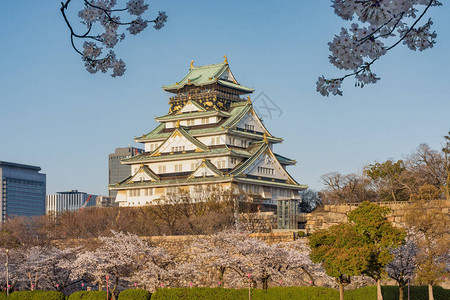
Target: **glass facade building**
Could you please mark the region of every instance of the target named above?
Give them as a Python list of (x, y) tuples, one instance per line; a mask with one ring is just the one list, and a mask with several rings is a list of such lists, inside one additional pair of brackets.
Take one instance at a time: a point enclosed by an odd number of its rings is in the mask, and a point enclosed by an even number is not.
[(46, 175), (38, 172), (42, 169), (40, 167), (21, 164), (2, 161), (0, 161), (0, 172), (1, 184), (0, 188), (1, 202), (1, 210), (0, 217), (2, 221), (14, 216), (36, 216), (45, 214)]

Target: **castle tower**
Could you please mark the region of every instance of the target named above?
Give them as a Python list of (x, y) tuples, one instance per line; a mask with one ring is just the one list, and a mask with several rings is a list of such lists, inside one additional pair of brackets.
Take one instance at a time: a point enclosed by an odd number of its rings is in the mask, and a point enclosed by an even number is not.
[(282, 138), (273, 136), (267, 129), (256, 114), (249, 96), (254, 90), (239, 84), (232, 73), (226, 58), (222, 63), (195, 67), (192, 61), (187, 76), (175, 83), (162, 88), (172, 95), (169, 101), (170, 108), (168, 114), (155, 118), (159, 125), (149, 133), (135, 138), (136, 142), (145, 144), (145, 153), (121, 160), (123, 164), (131, 165), (132, 175), (115, 184), (110, 185), (110, 189), (118, 191), (116, 201), (120, 202), (120, 206), (136, 206), (152, 204), (155, 200), (179, 188), (194, 192), (208, 185), (219, 185), (225, 188), (236, 188), (251, 195), (253, 199), (266, 205), (282, 207), (286, 207), (286, 201), (292, 200), (296, 201), (300, 200), (299, 192), (307, 187), (296, 182), (286, 170), (287, 166), (296, 164), (295, 160), (276, 154), (273, 150), (274, 145), (281, 142)]

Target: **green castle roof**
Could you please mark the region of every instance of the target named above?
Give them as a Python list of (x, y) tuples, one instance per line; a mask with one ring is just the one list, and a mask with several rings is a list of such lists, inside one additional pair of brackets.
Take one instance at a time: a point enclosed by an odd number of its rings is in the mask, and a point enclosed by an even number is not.
[(214, 64), (195, 67), (192, 61), (188, 74), (182, 79), (176, 83), (164, 86), (162, 87), (166, 91), (176, 93), (180, 89), (187, 85), (202, 86), (218, 83), (217, 84), (221, 85), (238, 90), (245, 93), (251, 93), (255, 90), (244, 86), (239, 84), (232, 75), (231, 80), (226, 80), (221, 77), (223, 73), (227, 71), (231, 73), (227, 60), (223, 62), (218, 64)]

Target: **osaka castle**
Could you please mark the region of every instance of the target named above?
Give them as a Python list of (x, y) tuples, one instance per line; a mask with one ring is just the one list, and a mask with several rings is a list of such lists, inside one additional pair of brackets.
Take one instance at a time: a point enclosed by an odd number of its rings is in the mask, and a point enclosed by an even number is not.
[(274, 152), (274, 145), (282, 142), (282, 138), (272, 135), (255, 112), (250, 96), (255, 90), (242, 85), (235, 79), (226, 58), (222, 63), (202, 66), (194, 66), (192, 61), (188, 73), (180, 81), (162, 87), (169, 95), (169, 113), (155, 118), (159, 125), (148, 133), (135, 138), (136, 142), (144, 144), (145, 151), (138, 155), (121, 160), (122, 164), (131, 165), (131, 175), (121, 181), (108, 187), (112, 190), (117, 190), (116, 202), (121, 206), (138, 206), (154, 204), (156, 199), (180, 189), (194, 193), (212, 185), (233, 189), (249, 195), (253, 200), (265, 205), (276, 207), (279, 200), (300, 200), (299, 191), (306, 189), (306, 185), (299, 184), (286, 170), (287, 166), (294, 165), (296, 161)]

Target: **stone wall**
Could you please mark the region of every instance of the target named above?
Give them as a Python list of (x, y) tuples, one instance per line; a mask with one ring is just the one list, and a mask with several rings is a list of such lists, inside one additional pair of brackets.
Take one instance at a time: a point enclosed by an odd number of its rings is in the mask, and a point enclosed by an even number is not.
[[(347, 214), (358, 207), (359, 203), (350, 203), (352, 204), (329, 205), (323, 205), (325, 206), (307, 215), (306, 232), (312, 232), (316, 230), (329, 228), (331, 226), (339, 223), (348, 221)], [(386, 206), (390, 208), (391, 212), (388, 216), (388, 220), (392, 222), (397, 226), (403, 226), (404, 224), (405, 211), (411, 206), (411, 202), (379, 202), (378, 205), (382, 206)], [(446, 200), (437, 200), (428, 202), (430, 207), (441, 207), (444, 213), (449, 213), (450, 209), (450, 201)]]
[(240, 221), (243, 228), (252, 232), (265, 233), (272, 232), (273, 229), (277, 229), (277, 215), (273, 212), (260, 212), (256, 213), (244, 213), (240, 214)]

